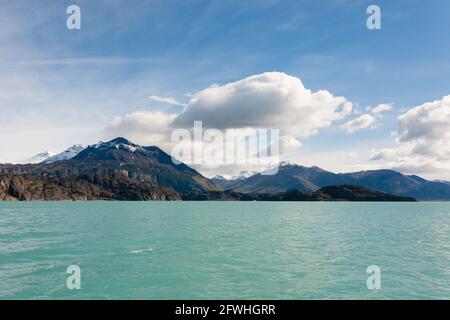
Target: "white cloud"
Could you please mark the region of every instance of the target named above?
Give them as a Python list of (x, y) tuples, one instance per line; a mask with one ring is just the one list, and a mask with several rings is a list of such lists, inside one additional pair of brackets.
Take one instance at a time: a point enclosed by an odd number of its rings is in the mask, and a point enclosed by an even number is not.
[(313, 92), (305, 88), (301, 80), (295, 77), (280, 72), (268, 72), (223, 85), (213, 85), (193, 95), (186, 108), (176, 119), (174, 124), (181, 127), (192, 126), (194, 121), (202, 120), (205, 126), (220, 129), (254, 127), (279, 129), (288, 134), (298, 137), (307, 137), (315, 134), (321, 129), (329, 126), (334, 122), (342, 119), (352, 111), (352, 104), (343, 97), (336, 97), (326, 90)]
[(117, 117), (112, 120), (111, 124), (104, 129), (102, 135), (104, 140), (112, 139), (116, 137), (121, 136), (131, 140), (136, 143), (143, 145), (156, 145), (168, 151), (170, 143), (171, 124), (177, 115), (171, 114), (167, 114), (162, 112), (144, 111), (139, 112), (134, 112), (121, 117)]
[(390, 104), (382, 103), (384, 104), (380, 104), (372, 109), (371, 108), (371, 113), (374, 114), (379, 114), (383, 112), (391, 110), (393, 108), (392, 104)]
[(177, 101), (175, 98), (169, 97), (164, 97), (153, 95), (149, 97), (149, 99), (158, 102), (166, 103), (168, 104), (180, 106), (186, 106), (186, 105), (182, 103)]
[(301, 148), (302, 144), (300, 141), (291, 136), (282, 136), (280, 139), (280, 152), (282, 155), (292, 153), (296, 151), (300, 148)]
[(373, 150), (372, 149), (372, 154), (370, 160), (380, 160), (392, 158), (398, 156), (398, 150), (393, 148), (385, 148), (387, 149)]
[(445, 97), (441, 100), (423, 104), (410, 110), (398, 118), (399, 124), (398, 141), (402, 143), (413, 143), (414, 145), (412, 152), (416, 154), (432, 154), (448, 157), (450, 154), (450, 95)]
[[(312, 92), (304, 87), (300, 79), (283, 73), (275, 72), (268, 72), (223, 85), (213, 85), (194, 94), (189, 94), (190, 100), (184, 111), (177, 115), (168, 115), (161, 112), (142, 111), (115, 118), (112, 122), (104, 131), (104, 136), (109, 137), (120, 135), (128, 137), (139, 143), (167, 143), (170, 138), (170, 132), (175, 128), (192, 128), (194, 121), (202, 120), (204, 128), (231, 129), (261, 128), (280, 129), (282, 133), (281, 144), (282, 151), (290, 152), (302, 145), (298, 138), (311, 136), (321, 129), (330, 126), (333, 122), (341, 119), (351, 112), (352, 104), (342, 97), (336, 97), (324, 90)], [(176, 99), (156, 96), (150, 96), (151, 100), (181, 105)]]
[(389, 110), (393, 108), (392, 104), (383, 103), (373, 108), (369, 107), (366, 108), (366, 111), (371, 113), (363, 114), (359, 116), (352, 120), (351, 120), (340, 126), (340, 128), (344, 130), (348, 135), (356, 131), (367, 128), (372, 128), (376, 127), (382, 118), (382, 113)]
[(374, 151), (371, 159), (377, 161), (384, 161), (388, 167), (400, 170), (407, 173), (421, 173), (433, 178), (444, 179), (450, 179), (450, 95), (440, 100), (427, 103), (413, 108), (398, 117), (398, 122), (399, 128), (396, 134), (397, 147), (379, 150)]
[[(119, 136), (124, 136), (137, 143), (148, 145), (157, 145), (170, 152), (173, 145), (171, 138), (172, 131), (177, 128), (185, 128), (191, 130), (195, 121), (203, 121), (203, 129), (212, 128), (224, 131), (230, 129), (243, 131), (254, 128), (280, 129), (280, 151), (281, 155), (295, 153), (302, 145), (301, 139), (316, 134), (320, 129), (328, 127), (334, 122), (343, 118), (352, 111), (352, 104), (342, 97), (336, 97), (324, 90), (312, 92), (304, 87), (300, 79), (283, 73), (271, 72), (253, 76), (234, 82), (223, 85), (213, 85), (189, 96), (190, 100), (183, 111), (179, 114), (170, 115), (160, 112), (141, 111), (115, 118), (109, 126), (104, 129), (103, 137), (107, 139)], [(174, 104), (179, 104), (175, 99), (152, 96), (152, 100)], [(199, 169), (210, 169), (206, 164), (203, 168), (193, 165)]]
[(352, 120), (345, 123), (346, 124), (340, 125), (341, 129), (345, 130), (347, 134), (350, 134), (358, 130), (364, 129), (374, 125), (376, 122), (376, 118), (373, 116), (369, 114), (364, 114)]

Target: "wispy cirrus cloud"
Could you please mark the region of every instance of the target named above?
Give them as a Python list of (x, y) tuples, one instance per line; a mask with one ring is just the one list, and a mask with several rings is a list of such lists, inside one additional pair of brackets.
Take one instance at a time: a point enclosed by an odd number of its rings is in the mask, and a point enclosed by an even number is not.
[(154, 101), (164, 103), (178, 106), (185, 107), (187, 104), (179, 102), (175, 98), (171, 97), (163, 97), (161, 96), (153, 95), (149, 97), (149, 99)]

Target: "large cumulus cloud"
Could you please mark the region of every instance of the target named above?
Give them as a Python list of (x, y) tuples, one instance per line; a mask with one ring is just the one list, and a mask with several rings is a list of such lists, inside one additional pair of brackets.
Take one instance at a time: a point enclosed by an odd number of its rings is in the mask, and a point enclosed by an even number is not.
[[(115, 118), (110, 125), (105, 128), (103, 132), (105, 140), (117, 136), (124, 136), (142, 145), (156, 145), (171, 153), (174, 144), (171, 140), (171, 133), (176, 129), (181, 128), (191, 130), (195, 121), (201, 121), (204, 129), (214, 128), (223, 131), (231, 129), (243, 132), (251, 128), (266, 129), (278, 129), (280, 134), (279, 147), (281, 154), (287, 156), (296, 152), (302, 145), (302, 141), (345, 117), (352, 112), (352, 104), (343, 97), (337, 97), (325, 90), (313, 92), (305, 87), (300, 79), (280, 72), (270, 72), (252, 76), (233, 82), (221, 85), (213, 85), (189, 96), (189, 100), (187, 104), (176, 102), (184, 108), (177, 114), (170, 115), (160, 112), (146, 111), (134, 112), (124, 116)], [(172, 99), (154, 96), (150, 99), (174, 103)]]
[(343, 97), (337, 97), (325, 90), (313, 92), (305, 87), (300, 79), (281, 72), (267, 72), (222, 85), (213, 85), (192, 95), (182, 112), (176, 115), (168, 115), (161, 112), (142, 111), (115, 118), (112, 122), (104, 131), (104, 136), (111, 137), (119, 135), (129, 137), (139, 143), (166, 143), (170, 136), (170, 131), (176, 128), (192, 128), (194, 121), (203, 121), (203, 128), (230, 129), (261, 128), (279, 129), (283, 136), (283, 143), (290, 142), (290, 151), (295, 146), (300, 147), (301, 143), (296, 140), (316, 134), (320, 129), (328, 127), (334, 122), (342, 119), (352, 111), (352, 104)]
[(390, 167), (409, 173), (419, 173), (440, 179), (450, 179), (450, 95), (442, 99), (420, 105), (413, 108), (398, 117), (398, 130), (396, 134), (397, 147), (378, 150), (373, 151), (372, 160), (379, 161), (383, 161)]
[(397, 138), (400, 143), (410, 144), (412, 148), (410, 153), (421, 155), (431, 155), (448, 158), (450, 155), (450, 95), (438, 101), (430, 102), (414, 108), (402, 115), (398, 119), (399, 123), (398, 138)]
[(305, 87), (300, 79), (280, 72), (268, 72), (223, 85), (214, 85), (197, 93), (192, 97), (184, 111), (174, 120), (174, 125), (182, 127), (191, 126), (195, 120), (202, 120), (205, 126), (219, 129), (252, 127), (275, 128), (282, 130), (286, 133), (299, 137), (307, 137), (315, 134), (319, 130), (329, 126), (335, 121), (342, 119), (352, 111), (352, 104), (343, 97), (336, 97), (326, 90), (313, 92)]

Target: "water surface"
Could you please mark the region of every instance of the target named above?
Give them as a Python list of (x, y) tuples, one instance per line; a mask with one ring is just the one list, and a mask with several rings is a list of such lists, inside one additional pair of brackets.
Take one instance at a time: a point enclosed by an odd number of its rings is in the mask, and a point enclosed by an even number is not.
[[(331, 299), (450, 299), (450, 203), (336, 203), (214, 202), (32, 202), (28, 203), (0, 203), (0, 299)], [(68, 290), (66, 286), (66, 270), (69, 265), (78, 265), (81, 269), (81, 290)], [(381, 290), (368, 290), (366, 269), (370, 264), (381, 267)]]

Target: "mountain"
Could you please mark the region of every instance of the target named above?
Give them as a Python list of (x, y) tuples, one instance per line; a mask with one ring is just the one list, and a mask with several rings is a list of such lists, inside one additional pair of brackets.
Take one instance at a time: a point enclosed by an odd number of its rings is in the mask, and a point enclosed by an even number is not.
[(53, 156), (49, 156), (40, 163), (50, 163), (58, 161), (67, 160), (71, 159), (77, 155), (83, 150), (87, 147), (84, 146), (79, 144), (77, 144), (70, 147), (64, 151), (60, 153)]
[(241, 171), (238, 176), (226, 177), (221, 175), (217, 175), (211, 179), (215, 184), (221, 187), (226, 190), (228, 189), (232, 189), (236, 184), (258, 173), (254, 171)]
[(285, 192), (289, 190), (298, 190), (306, 192), (312, 192), (317, 191), (321, 187), (311, 181), (317, 179), (330, 182), (330, 185), (338, 185), (344, 183), (334, 183), (336, 179), (332, 182), (332, 174), (316, 167), (309, 168), (288, 163), (280, 163), (278, 172), (274, 175), (265, 175), (262, 173), (254, 175), (244, 180), (240, 181), (233, 186), (232, 190), (237, 192), (246, 193), (276, 193)]
[(31, 164), (46, 163), (50, 163), (58, 161), (70, 159), (74, 157), (80, 152), (86, 148), (81, 145), (77, 144), (70, 147), (64, 151), (55, 155), (49, 151), (45, 151), (25, 160), (21, 161), (20, 164)]
[[(87, 147), (71, 159), (45, 163), (22, 165), (0, 165), (0, 198), (5, 198), (46, 200), (100, 199), (126, 199), (130, 200), (143, 199), (164, 199), (175, 200), (180, 199), (183, 193), (218, 191), (222, 189), (193, 169), (184, 164), (174, 165), (171, 156), (155, 146), (146, 147), (135, 144), (123, 138), (117, 138), (108, 142), (103, 142)], [(78, 187), (85, 191), (79, 194)]]
[(35, 164), (40, 163), (53, 156), (53, 154), (52, 153), (48, 151), (44, 151), (44, 152), (38, 154), (22, 161), (21, 160), (20, 164)]
[(253, 171), (240, 171), (239, 175), (235, 176), (232, 177), (233, 180), (240, 180), (248, 178), (258, 173), (259, 172)]
[(443, 183), (449, 185), (450, 185), (450, 181), (440, 180), (435, 180), (435, 182), (438, 182)]
[(398, 172), (390, 170), (369, 170), (371, 171), (366, 171), (344, 174), (341, 175), (348, 183), (399, 195), (413, 197), (419, 200), (427, 201), (450, 200), (450, 185), (440, 182), (430, 181), (414, 175), (404, 175)]
[(183, 200), (190, 201), (371, 201), (410, 202), (417, 201), (413, 198), (409, 197), (401, 197), (361, 187), (345, 185), (333, 186), (322, 188), (314, 192), (303, 192), (299, 190), (292, 190), (275, 194), (265, 193), (250, 193), (252, 194), (239, 193), (229, 190), (222, 192), (210, 192), (184, 195)]
[(412, 197), (404, 197), (378, 191), (362, 187), (355, 186), (349, 185), (342, 185), (340, 186), (330, 186), (322, 188), (316, 192), (318, 194), (325, 198), (329, 196), (329, 200), (336, 201), (379, 201), (402, 202), (412, 202), (417, 201)]
[[(359, 191), (351, 188), (362, 188), (403, 197), (410, 197), (420, 200), (450, 200), (450, 186), (449, 182), (430, 181), (414, 175), (409, 176), (390, 170), (375, 170), (341, 174), (332, 173), (317, 167), (307, 167), (282, 162), (276, 175), (255, 174), (244, 172), (237, 176), (229, 178), (215, 176), (213, 180), (208, 179), (195, 170), (184, 164), (175, 164), (170, 155), (155, 146), (140, 146), (122, 138), (117, 138), (107, 142), (101, 142), (87, 147), (75, 146), (41, 163), (33, 163), (48, 155), (43, 154), (22, 165), (0, 164), (0, 200), (75, 200), (79, 199), (124, 200), (178, 200), (184, 198), (200, 197), (206, 194), (206, 198), (215, 197), (227, 197), (233, 194), (246, 194), (238, 199), (270, 199), (287, 201), (291, 199), (313, 198), (322, 199), (339, 199), (345, 193), (344, 199), (369, 199), (371, 195), (365, 190), (361, 191), (362, 197), (358, 196)], [(326, 188), (340, 186), (335, 193), (331, 194), (334, 189)], [(380, 199), (381, 195), (376, 194), (373, 199)], [(222, 192), (225, 188), (229, 193)]]
[(274, 175), (268, 175), (258, 174), (239, 182), (232, 187), (232, 191), (243, 193), (276, 193), (285, 192), (293, 189), (305, 192), (314, 192), (323, 187), (341, 185), (350, 185), (363, 187), (400, 196), (411, 197), (421, 200), (450, 200), (450, 185), (442, 182), (430, 181), (413, 175), (409, 176), (390, 170), (374, 170), (340, 174), (329, 172), (317, 167), (306, 167), (294, 164), (282, 163), (279, 168), (278, 172)]
[(229, 178), (227, 178), (221, 175), (215, 175), (211, 180), (218, 186), (219, 186), (225, 190), (231, 189), (236, 183), (237, 182)]
[(127, 173), (130, 178), (145, 181), (149, 181), (163, 187), (171, 188), (180, 193), (186, 192), (201, 191), (222, 190), (218, 186), (195, 170), (182, 163), (178, 165), (173, 162), (171, 156), (155, 146), (144, 147), (133, 143), (123, 138), (117, 138), (111, 141), (99, 143), (88, 147), (82, 151), (76, 156), (67, 162), (70, 166), (84, 170), (119, 170)]

